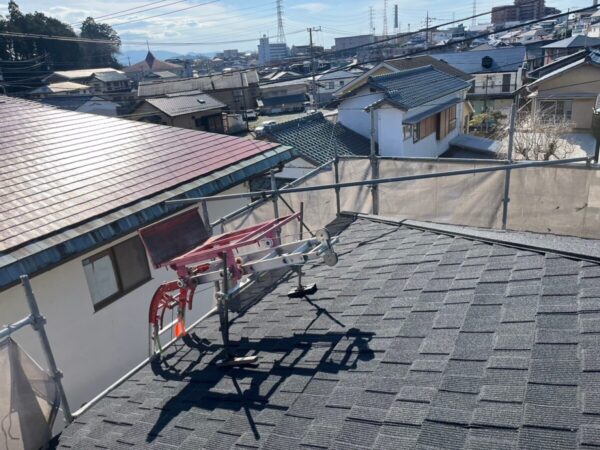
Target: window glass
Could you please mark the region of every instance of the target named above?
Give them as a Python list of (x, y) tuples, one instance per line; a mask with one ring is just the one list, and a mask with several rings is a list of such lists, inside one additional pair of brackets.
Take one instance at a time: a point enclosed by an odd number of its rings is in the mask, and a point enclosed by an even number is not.
[(110, 297), (119, 291), (116, 275), (110, 253), (104, 252), (105, 253), (88, 259), (83, 261), (83, 266), (89, 289), (94, 305)]
[(404, 140), (410, 139), (412, 136), (412, 126), (410, 125), (403, 125), (403, 134)]
[(113, 249), (118, 268), (123, 290), (127, 291), (132, 289), (150, 278), (149, 268), (144, 248), (140, 240), (137, 236), (128, 240), (116, 245)]
[(97, 311), (113, 301), (151, 279), (148, 261), (143, 246), (139, 237), (136, 236), (82, 261), (84, 271), (94, 308)]

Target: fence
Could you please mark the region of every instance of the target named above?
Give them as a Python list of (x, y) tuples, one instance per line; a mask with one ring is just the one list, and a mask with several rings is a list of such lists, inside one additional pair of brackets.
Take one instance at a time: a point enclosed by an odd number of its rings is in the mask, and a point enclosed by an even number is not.
[[(238, 197), (260, 196), (259, 200), (213, 223), (227, 231), (247, 226), (271, 218), (275, 215), (275, 204), (280, 215), (292, 209), (297, 211), (303, 202), (305, 223), (312, 229), (322, 228), (336, 217), (338, 198), (341, 211), (372, 213), (390, 217), (472, 226), (569, 235), (588, 238), (600, 238), (600, 167), (584, 157), (565, 160), (519, 162), (455, 159), (341, 157), (338, 161), (332, 161), (278, 191), (274, 190), (250, 194), (233, 194)], [(229, 196), (217, 196), (198, 200), (204, 202)], [(336, 184), (336, 167), (339, 176)], [(298, 230), (289, 230), (290, 235)]]

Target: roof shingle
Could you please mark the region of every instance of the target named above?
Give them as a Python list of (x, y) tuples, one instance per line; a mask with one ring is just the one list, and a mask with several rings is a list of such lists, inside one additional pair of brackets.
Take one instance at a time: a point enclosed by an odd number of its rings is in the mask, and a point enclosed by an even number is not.
[[(59, 441), (60, 448), (118, 447), (122, 444), (143, 448), (167, 443), (175, 449), (247, 447), (281, 449), (315, 445), (321, 448), (482, 448), (569, 448), (598, 442), (598, 434), (591, 424), (598, 409), (597, 383), (593, 365), (581, 363), (595, 358), (596, 341), (582, 333), (577, 295), (557, 293), (550, 296), (510, 294), (525, 286), (551, 286), (566, 275), (599, 265), (566, 259), (553, 253), (539, 253), (392, 224), (359, 219), (342, 232), (337, 248), (341, 260), (336, 267), (317, 266), (307, 270), (307, 277), (321, 288), (309, 301), (285, 296), (295, 280), (283, 282), (232, 324), (238, 354), (258, 354), (260, 363), (255, 367), (219, 369), (212, 363), (219, 358), (220, 344), (217, 317), (201, 323), (169, 362), (173, 365), (147, 365), (72, 423)], [(544, 313), (548, 304), (572, 306), (571, 320), (545, 320), (553, 315)], [(600, 309), (585, 313), (586, 319), (600, 319)], [(574, 284), (581, 293), (580, 277), (575, 276)], [(540, 271), (522, 278), (535, 267)], [(600, 276), (592, 282), (600, 287)], [(540, 352), (539, 346), (553, 346)]]

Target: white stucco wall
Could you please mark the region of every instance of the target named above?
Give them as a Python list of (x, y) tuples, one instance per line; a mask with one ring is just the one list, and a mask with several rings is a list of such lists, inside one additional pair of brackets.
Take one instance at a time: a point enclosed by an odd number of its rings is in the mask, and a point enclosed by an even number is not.
[[(152, 279), (132, 292), (120, 298), (97, 312), (94, 311), (82, 264), (82, 260), (135, 235), (134, 233), (79, 257), (30, 279), (41, 312), (48, 319), (46, 328), (58, 367), (64, 374), (63, 381), (72, 411), (76, 410), (134, 367), (148, 356), (148, 310), (150, 301), (156, 289), (161, 283), (175, 278), (175, 272), (165, 269), (151, 270)], [(0, 324), (13, 323), (29, 314), (22, 286), (15, 286), (0, 292)], [(29, 327), (14, 334), (13, 338), (42, 366), (46, 364), (37, 336)], [(187, 324), (205, 314), (213, 305), (212, 286), (200, 286), (194, 298), (193, 310), (188, 312)], [(212, 221), (248, 203), (244, 199), (213, 202), (209, 202), (209, 214)], [(224, 193), (248, 192), (246, 183), (230, 189)]]
[(441, 98), (405, 112), (399, 110), (391, 107), (383, 107), (378, 110), (377, 120), (378, 128), (377, 132), (380, 155), (385, 156), (422, 157), (437, 157), (443, 153), (448, 149), (450, 140), (457, 136), (462, 128), (462, 120), (464, 103), (457, 104), (457, 123), (456, 128), (441, 140), (437, 141), (435, 132), (422, 139), (414, 143), (412, 137), (404, 141), (402, 123), (404, 118), (416, 115), (438, 104), (446, 102), (458, 96), (463, 96), (464, 94), (456, 93)]
[(369, 88), (363, 88), (358, 91), (355, 96), (345, 99), (340, 105), (338, 109), (338, 119), (341, 124), (367, 138), (370, 138), (370, 114), (363, 109), (383, 97), (382, 93), (369, 93)]
[[(403, 136), (403, 120), (404, 112), (396, 108), (385, 106), (376, 111), (376, 118), (377, 126), (376, 139), (379, 145), (379, 154), (382, 156), (404, 156), (404, 144), (409, 141), (404, 141)], [(410, 140), (412, 144), (412, 137)]]

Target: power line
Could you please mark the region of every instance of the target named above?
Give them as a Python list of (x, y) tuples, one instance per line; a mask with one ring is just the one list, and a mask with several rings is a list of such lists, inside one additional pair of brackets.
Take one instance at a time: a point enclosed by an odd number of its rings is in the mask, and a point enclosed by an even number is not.
[[(132, 11), (136, 13), (144, 12), (148, 10), (164, 7), (171, 5), (175, 3), (180, 3), (188, 0), (179, 0), (175, 2), (160, 6), (151, 8), (146, 8), (149, 6), (158, 4), (163, 3), (170, 0), (160, 0), (158, 1), (152, 2), (145, 5), (134, 7), (104, 15), (98, 16), (94, 18), (96, 20), (109, 18), (114, 19), (122, 16), (122, 13), (126, 13)], [(70, 25), (76, 25), (81, 24), (85, 21), (71, 22)], [(134, 11), (140, 9), (140, 11)], [(117, 17), (110, 17), (115, 16)]]
[(188, 7), (175, 10), (151, 16), (149, 16), (124, 22), (112, 25), (113, 28), (119, 26), (125, 25), (159, 17), (172, 14), (179, 12), (188, 10), (202, 6), (206, 6), (207, 5), (216, 3), (221, 0), (212, 0), (207, 2), (194, 5)]

